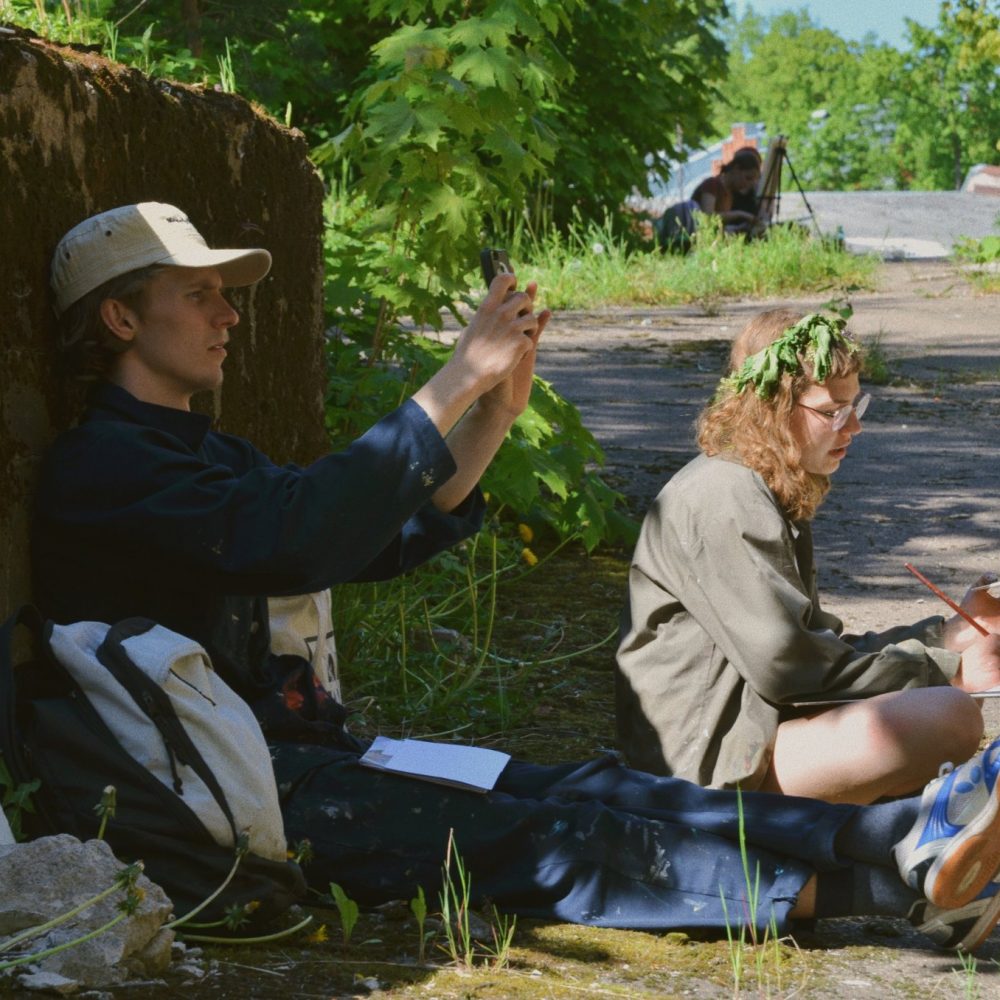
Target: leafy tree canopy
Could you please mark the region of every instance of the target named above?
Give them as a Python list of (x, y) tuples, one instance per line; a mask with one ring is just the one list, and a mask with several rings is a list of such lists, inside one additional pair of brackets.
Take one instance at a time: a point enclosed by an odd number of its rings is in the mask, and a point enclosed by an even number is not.
[(955, 188), (974, 162), (996, 162), (1000, 123), (1000, 102), (996, 101), (1000, 44), (997, 0), (942, 0), (937, 25), (927, 29), (908, 19), (905, 51), (878, 43), (871, 35), (860, 43), (849, 42), (815, 23), (805, 10), (784, 12), (766, 19), (748, 8), (743, 17), (726, 25), (725, 38), (729, 48), (729, 76), (716, 120), (718, 133), (726, 133), (732, 120), (764, 121), (770, 134), (787, 134), (793, 162), (804, 186), (820, 189), (869, 188)]

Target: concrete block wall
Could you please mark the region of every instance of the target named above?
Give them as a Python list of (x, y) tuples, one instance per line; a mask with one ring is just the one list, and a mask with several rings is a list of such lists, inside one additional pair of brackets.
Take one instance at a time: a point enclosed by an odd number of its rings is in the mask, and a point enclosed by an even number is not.
[(308, 462), (324, 451), (322, 321), (322, 184), (308, 158), (305, 140), (238, 96), (152, 79), (85, 51), (54, 46), (20, 30), (0, 25), (0, 468), (0, 614), (5, 615), (31, 597), (28, 544), (31, 497), (41, 455), (55, 434), (77, 418), (85, 395), (82, 387), (60, 381), (54, 371), (54, 324), (46, 282), (50, 255), (60, 236), (83, 218), (120, 204), (161, 200), (182, 207), (210, 243), (221, 246), (260, 246), (270, 250), (275, 261), (270, 276), (252, 289), (233, 291), (233, 302), (243, 318), (234, 332), (222, 390), (195, 401), (223, 430), (246, 435), (278, 461)]

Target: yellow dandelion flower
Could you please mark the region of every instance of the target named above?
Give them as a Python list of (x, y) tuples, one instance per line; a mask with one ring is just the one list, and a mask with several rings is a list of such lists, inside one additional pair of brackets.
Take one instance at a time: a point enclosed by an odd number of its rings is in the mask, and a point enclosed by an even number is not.
[(521, 553), (521, 558), (530, 566), (535, 566), (539, 562), (538, 558), (530, 548), (524, 547)]
[(325, 943), (328, 939), (327, 924), (322, 924), (306, 937), (306, 941), (311, 944), (320, 944)]
[(522, 541), (527, 545), (533, 541), (533, 531), (531, 527), (524, 523), (518, 523), (518, 532)]

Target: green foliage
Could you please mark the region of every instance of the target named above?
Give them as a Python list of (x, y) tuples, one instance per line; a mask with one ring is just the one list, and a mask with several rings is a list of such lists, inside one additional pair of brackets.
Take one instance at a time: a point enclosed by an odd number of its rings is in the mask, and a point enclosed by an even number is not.
[(958, 188), (969, 168), (977, 162), (996, 162), (1000, 127), (1000, 106), (997, 67), (1000, 50), (1000, 20), (994, 0), (946, 0), (941, 4), (937, 26), (927, 29), (912, 21), (907, 22), (910, 45), (903, 68), (896, 147), (907, 165), (909, 186), (926, 189)]
[(960, 263), (966, 265), (963, 270), (967, 277), (984, 293), (995, 293), (1000, 290), (1000, 274), (997, 269), (997, 263), (1000, 259), (1000, 236), (988, 236), (980, 239), (966, 238), (958, 242), (954, 249), (954, 257)]
[(426, 957), (426, 945), (429, 935), (433, 935), (433, 931), (425, 931), (426, 919), (428, 913), (425, 894), (422, 886), (418, 886), (416, 896), (410, 900), (409, 906), (417, 923), (418, 937), (418, 964), (424, 964)]
[[(645, 0), (593, 0), (568, 10), (570, 25), (564, 48), (566, 59), (573, 69), (572, 77), (562, 84), (556, 103), (543, 106), (538, 112), (559, 140), (558, 157), (547, 167), (545, 184), (550, 195), (552, 219), (562, 229), (577, 216), (600, 222), (608, 209), (615, 209), (634, 187), (646, 192), (647, 154), (662, 162), (675, 154), (679, 133), (690, 146), (711, 135), (711, 116), (717, 97), (713, 84), (723, 74), (725, 51), (717, 29), (726, 9), (722, 0), (678, 0), (668, 3), (650, 3)], [(620, 216), (614, 224), (625, 224)]]
[(861, 379), (864, 383), (875, 385), (887, 385), (893, 378), (890, 366), (890, 360), (883, 343), (883, 335), (880, 331), (863, 344)]
[(441, 918), (446, 943), (444, 947), (455, 965), (471, 970), (474, 964), (474, 945), (471, 933), (470, 918), (471, 875), (467, 872), (454, 840), (454, 832), (450, 829), (445, 860), (442, 869), (442, 887), (439, 894)]
[(321, 164), (347, 155), (371, 211), (364, 231), (352, 235), (362, 245), (342, 247), (329, 260), (333, 282), (342, 285), (345, 272), (380, 304), (380, 331), (400, 314), (438, 328), (441, 311), (466, 291), (470, 263), (478, 259), (485, 206), (522, 202), (531, 183), (555, 157), (556, 138), (535, 112), (539, 103), (556, 98), (559, 83), (573, 73), (553, 41), (557, 32), (566, 25), (566, 11), (580, 0), (557, 3), (531, 0), (497, 0), (484, 4), (465, 4), (459, 12), (444, 4), (372, 0), (371, 13), (405, 20), (375, 45), (367, 84), (354, 94), (348, 110), (353, 122), (315, 154)]
[(817, 26), (803, 9), (762, 19), (750, 9), (739, 22), (730, 25), (729, 80), (724, 88), (724, 99), (716, 118), (718, 134), (727, 134), (732, 121), (763, 121), (771, 135), (786, 134), (793, 164), (802, 183), (809, 189), (877, 188), (897, 185), (900, 179), (890, 147), (893, 133), (893, 94), (902, 57), (894, 50), (867, 40), (859, 44), (845, 41), (834, 32)]
[(989, 236), (979, 239), (966, 238), (958, 242), (955, 248), (955, 255), (958, 260), (975, 264), (990, 264), (1000, 259), (1000, 236)]
[(489, 531), (442, 554), (406, 576), (386, 582), (342, 585), (333, 591), (333, 614), (338, 636), (339, 659), (352, 696), (351, 707), (374, 727), (395, 729), (408, 736), (411, 731), (434, 732), (452, 725), (459, 709), (468, 735), (486, 734), (506, 727), (510, 714), (508, 690), (521, 665), (498, 657), (491, 647), (498, 583), (522, 573), (521, 546), (510, 531), (499, 538), (500, 525), (493, 521)]
[(16, 842), (24, 839), (22, 817), (25, 813), (33, 814), (35, 810), (30, 798), (42, 784), (37, 780), (16, 785), (2, 756), (0, 756), (0, 804), (6, 816)]
[(635, 527), (616, 509), (621, 499), (589, 466), (603, 464), (604, 456), (597, 442), (583, 424), (578, 409), (554, 391), (550, 384), (537, 377), (528, 408), (517, 420), (507, 440), (483, 477), (483, 486), (500, 506), (508, 507), (522, 519), (546, 523), (562, 539), (578, 538), (589, 552), (601, 541), (633, 540)]

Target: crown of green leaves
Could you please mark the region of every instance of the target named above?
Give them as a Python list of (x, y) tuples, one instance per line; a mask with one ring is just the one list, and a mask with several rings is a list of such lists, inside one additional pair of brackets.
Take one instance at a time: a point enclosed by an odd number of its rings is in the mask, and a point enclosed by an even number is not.
[(758, 397), (769, 400), (778, 388), (782, 374), (786, 372), (794, 374), (803, 371), (800, 356), (804, 356), (812, 366), (814, 379), (818, 384), (825, 381), (832, 367), (833, 352), (839, 344), (853, 354), (859, 349), (859, 345), (844, 334), (847, 319), (816, 312), (805, 316), (762, 350), (746, 358), (739, 370), (723, 379), (719, 389), (738, 394), (752, 384)]

